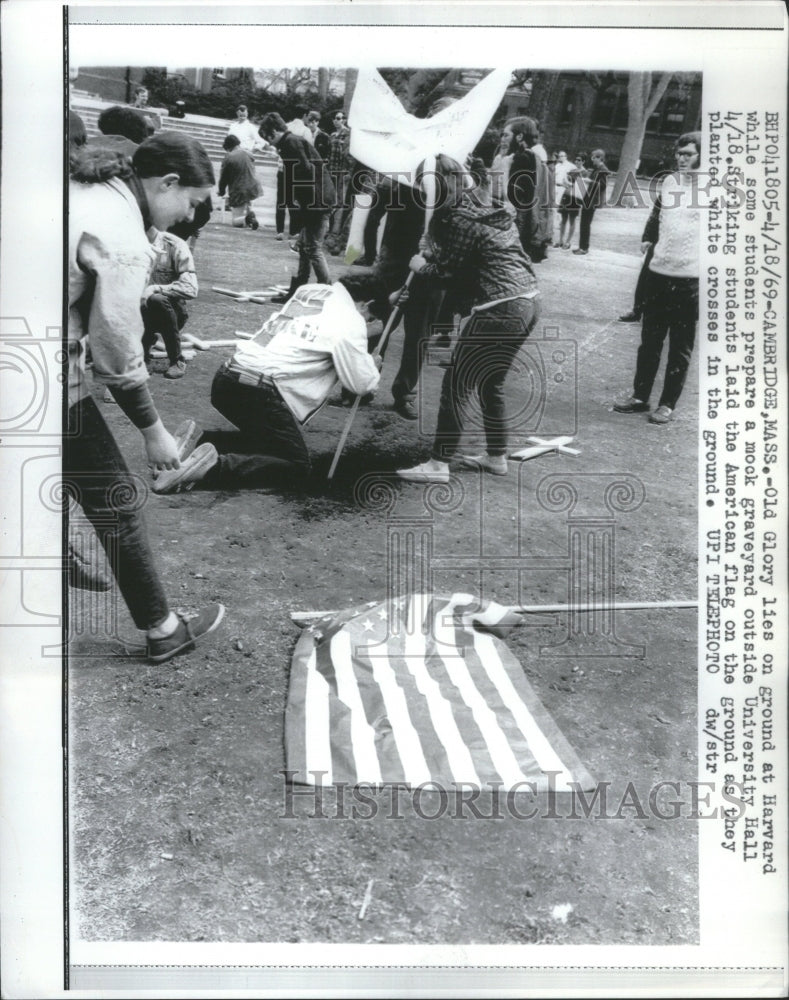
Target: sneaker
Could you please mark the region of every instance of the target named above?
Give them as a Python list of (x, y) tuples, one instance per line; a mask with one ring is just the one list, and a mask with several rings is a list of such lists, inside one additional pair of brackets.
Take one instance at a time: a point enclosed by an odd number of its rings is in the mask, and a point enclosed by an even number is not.
[(280, 232), (276, 233), (275, 238), (278, 241), (284, 241), (285, 237), (284, 233), (283, 232)]
[(186, 361), (180, 359), (170, 366), (164, 374), (164, 377), (171, 380), (182, 378), (185, 374), (187, 365), (186, 366)]
[(111, 590), (112, 584), (101, 568), (87, 559), (73, 544), (69, 543), (66, 558), (69, 585), (74, 588), (96, 592), (105, 592)]
[(396, 475), (405, 480), (414, 482), (429, 483), (437, 483), (441, 484), (449, 482), (449, 470), (447, 465), (443, 463), (436, 463), (431, 459), (413, 468), (402, 470), (396, 470)]
[(182, 462), (187, 458), (194, 448), (198, 435), (195, 420), (187, 419), (180, 424), (173, 434), (174, 439), (177, 447), (179, 460)]
[(153, 491), (158, 494), (169, 494), (192, 489), (195, 484), (203, 479), (206, 474), (218, 463), (218, 454), (213, 444), (205, 443), (194, 450), (178, 469), (161, 471), (156, 477), (153, 484)]
[(571, 244), (569, 243), (561, 243), (561, 248), (565, 250), (569, 250), (571, 248)]
[(641, 317), (637, 312), (632, 310), (618, 317), (620, 322), (631, 323), (640, 321)]
[(163, 663), (179, 654), (193, 649), (197, 640), (215, 630), (221, 622), (225, 613), (225, 607), (218, 602), (194, 614), (178, 613), (179, 623), (172, 634), (163, 638), (147, 638), (147, 655), (150, 662)]
[(418, 412), (412, 401), (408, 399), (401, 398), (394, 401), (393, 409), (404, 419), (410, 421), (414, 421), (418, 420)]
[(631, 397), (621, 403), (614, 403), (613, 409), (617, 412), (622, 413), (632, 413), (645, 412), (649, 410), (649, 404), (634, 397)]
[(587, 255), (589, 251), (582, 249), (578, 248), (573, 251), (574, 256), (575, 255)]
[(477, 455), (461, 455), (457, 456), (457, 461), (460, 466), (465, 468), (482, 469), (494, 475), (498, 475), (502, 476), (508, 474), (508, 467), (506, 455), (501, 455), (491, 456), (487, 454), (481, 454)]
[(673, 419), (673, 410), (664, 405), (661, 405), (652, 413), (648, 417), (649, 422), (656, 424), (666, 424)]

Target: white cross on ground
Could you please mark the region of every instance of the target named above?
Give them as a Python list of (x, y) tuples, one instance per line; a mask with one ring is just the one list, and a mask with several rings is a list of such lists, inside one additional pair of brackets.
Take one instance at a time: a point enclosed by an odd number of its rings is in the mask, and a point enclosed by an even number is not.
[(550, 439), (544, 439), (534, 436), (525, 439), (532, 443), (532, 447), (525, 447), (509, 454), (509, 458), (524, 461), (553, 451), (573, 455), (580, 455), (580, 450), (568, 446), (573, 440), (573, 436), (563, 436)]

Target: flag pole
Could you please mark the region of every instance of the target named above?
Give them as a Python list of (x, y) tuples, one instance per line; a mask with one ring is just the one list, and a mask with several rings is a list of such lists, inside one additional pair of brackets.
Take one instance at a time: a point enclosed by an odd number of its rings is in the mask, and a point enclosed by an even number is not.
[[(435, 157), (429, 155), (424, 161), (423, 181), (426, 195), (425, 217), (423, 231), (426, 235), (433, 212), (436, 198), (435, 169)], [(383, 352), (387, 339), (399, 320), (402, 311), (399, 307), (400, 299), (413, 280), (414, 272), (410, 270), (408, 276), (398, 295), (393, 312), (390, 315), (377, 346), (373, 354), (374, 359), (379, 357)], [(357, 395), (349, 413), (334, 455), (328, 474), (327, 479), (331, 480), (333, 476), (360, 403), (361, 396)]]
[[(399, 303), (401, 297), (410, 284), (413, 277), (414, 272), (409, 272), (408, 278), (399, 293), (392, 312), (385, 326), (378, 344), (374, 350), (372, 357), (375, 359), (381, 355), (391, 331), (396, 327), (402, 313)], [(327, 479), (332, 479), (351, 428), (355, 416), (360, 404), (361, 396), (357, 394), (347, 418), (334, 455), (328, 474)]]
[[(582, 605), (557, 604), (549, 605), (525, 605), (511, 607), (507, 609), (518, 614), (565, 613), (590, 613), (599, 612), (603, 606), (599, 603)], [(673, 601), (614, 603), (606, 607), (607, 610), (623, 611), (678, 609), (693, 609), (698, 608), (698, 601), (686, 600), (677, 600)], [(295, 611), (290, 613), (290, 619), (297, 625), (305, 625), (324, 617), (337, 615), (340, 611)]]

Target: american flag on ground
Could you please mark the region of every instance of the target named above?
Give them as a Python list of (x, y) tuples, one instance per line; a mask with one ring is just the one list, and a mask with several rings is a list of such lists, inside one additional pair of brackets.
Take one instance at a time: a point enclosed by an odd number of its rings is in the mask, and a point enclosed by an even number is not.
[(530, 780), (538, 790), (548, 788), (548, 772), (556, 773), (553, 786), (559, 792), (573, 782), (587, 790), (595, 783), (534, 692), (518, 661), (499, 636), (521, 620), (511, 609), (461, 593), (447, 597), (419, 594), (370, 604), (326, 617), (303, 630), (294, 652), (286, 714), (286, 764), (299, 784), (381, 784), (404, 781), (414, 787), (431, 781), (450, 791), (459, 782), (508, 790)]

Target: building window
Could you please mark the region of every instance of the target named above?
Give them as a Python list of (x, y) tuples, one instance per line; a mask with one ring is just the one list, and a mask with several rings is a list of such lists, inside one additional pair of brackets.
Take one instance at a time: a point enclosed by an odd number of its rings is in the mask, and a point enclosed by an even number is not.
[(675, 92), (666, 94), (647, 123), (647, 132), (664, 135), (679, 135), (683, 132), (688, 104), (688, 98)]
[(617, 87), (609, 87), (598, 92), (592, 115), (591, 126), (600, 128), (625, 129), (627, 125), (628, 110), (627, 105), (627, 95), (625, 90)]

